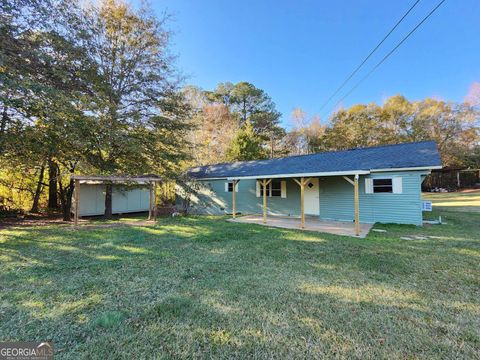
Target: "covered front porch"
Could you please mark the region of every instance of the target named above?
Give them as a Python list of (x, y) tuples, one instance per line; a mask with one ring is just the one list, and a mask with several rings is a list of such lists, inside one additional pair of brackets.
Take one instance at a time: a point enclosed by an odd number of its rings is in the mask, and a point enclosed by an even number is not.
[[(319, 206), (319, 183), (320, 179), (319, 174), (304, 174), (301, 177), (280, 175), (264, 177), (259, 176), (255, 177), (233, 178), (229, 178), (232, 197), (232, 217), (236, 220), (237, 210), (237, 197), (238, 185), (240, 181), (245, 179), (256, 181), (256, 196), (263, 198), (262, 210), (263, 216), (257, 215), (253, 215), (250, 217), (243, 218), (243, 222), (254, 222), (258, 221), (265, 225), (277, 226), (288, 228), (296, 228), (300, 227), (301, 229), (336, 233), (342, 235), (364, 237), (371, 226), (360, 224), (359, 203), (359, 180), (360, 174), (365, 174), (369, 171), (357, 171), (353, 173), (348, 172), (322, 173), (323, 178), (337, 179), (342, 182), (349, 183), (351, 187), (352, 201), (351, 206), (354, 216), (352, 222), (333, 221), (335, 222), (321, 220)], [(273, 180), (277, 182), (276, 188), (277, 196), (281, 195), (281, 198), (286, 198), (286, 190), (287, 186), (286, 179), (290, 180), (298, 186), (299, 192), (299, 217), (292, 217), (293, 214), (280, 211), (280, 214), (270, 214), (273, 212), (269, 208), (268, 203), (272, 198), (274, 190), (272, 187)], [(284, 204), (284, 209), (288, 209), (289, 204)], [(307, 203), (309, 205), (307, 210), (306, 208)], [(310, 217), (307, 215), (316, 215)]]
[[(356, 236), (364, 239), (374, 224), (361, 223), (357, 229), (354, 222), (331, 221), (327, 220), (322, 220), (315, 216), (309, 216), (305, 216), (303, 230), (321, 232), (344, 236)], [(295, 217), (272, 215), (268, 215), (268, 220), (265, 224), (263, 214), (252, 214), (229, 219), (229, 221), (241, 223), (245, 223), (290, 229), (299, 229), (299, 219)]]

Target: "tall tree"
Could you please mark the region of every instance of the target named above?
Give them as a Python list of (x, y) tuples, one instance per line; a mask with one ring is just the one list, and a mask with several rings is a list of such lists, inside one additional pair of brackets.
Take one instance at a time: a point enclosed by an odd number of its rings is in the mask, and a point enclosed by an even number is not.
[(192, 132), (192, 137), (191, 142), (196, 145), (194, 157), (197, 164), (211, 164), (224, 161), (226, 152), (232, 141), (238, 128), (238, 124), (236, 120), (230, 113), (225, 105), (221, 104), (210, 104), (204, 106), (201, 112), (195, 118), (195, 128)]
[[(3, 155), (2, 161), (12, 164), (11, 158), (24, 165), (35, 163), (39, 166), (37, 187), (33, 197), (32, 211), (38, 209), (40, 194), (44, 186), (43, 181), (46, 161), (67, 163), (76, 162), (74, 150), (83, 141), (84, 135), (78, 132), (83, 118), (82, 104), (90, 92), (86, 79), (93, 65), (86, 56), (84, 46), (88, 41), (84, 38), (82, 9), (74, 2), (60, 1), (56, 2), (28, 0), (16, 0), (2, 8), (1, 16), (4, 21), (0, 32), (1, 50), (0, 100), (3, 108), (2, 132), (0, 138)], [(70, 219), (70, 208), (64, 208), (64, 219)]]
[(311, 117), (298, 106), (291, 114), (292, 130), (284, 137), (282, 146), (290, 149), (290, 154), (294, 155), (314, 153), (323, 150), (325, 146), (324, 143), (324, 135), (326, 126), (322, 125), (320, 118), (317, 114)]
[[(91, 49), (93, 58), (97, 60), (101, 81), (97, 88), (96, 115), (88, 137), (91, 141), (86, 160), (104, 174), (127, 173), (142, 173), (161, 168), (170, 168), (185, 156), (181, 146), (176, 146), (181, 140), (185, 125), (183, 120), (188, 110), (177, 90), (178, 81), (168, 49), (170, 34), (165, 25), (168, 17), (156, 18), (150, 9), (144, 6), (137, 10), (125, 2), (114, 0), (105, 0), (88, 10), (94, 26), (94, 38)], [(105, 217), (111, 217), (112, 208), (111, 197), (112, 187), (108, 185), (105, 206)]]
[(228, 161), (244, 161), (262, 159), (267, 157), (266, 150), (262, 145), (263, 141), (259, 135), (255, 133), (254, 128), (248, 119), (236, 134), (228, 150), (226, 155)]
[(327, 149), (334, 150), (412, 141), (436, 140), (445, 166), (463, 166), (467, 155), (472, 152), (480, 139), (478, 129), (479, 111), (474, 107), (467, 103), (458, 104), (434, 99), (428, 99), (411, 102), (401, 96), (397, 95), (386, 100), (382, 107), (375, 104), (363, 105), (355, 105), (347, 109), (341, 109), (332, 115), (331, 124), (326, 130), (323, 141)]
[(234, 84), (228, 82), (218, 84), (217, 88), (211, 92), (206, 92), (207, 98), (212, 102), (224, 104), (234, 116), (238, 117), (240, 127), (249, 119), (256, 133), (260, 135), (266, 140), (273, 136), (278, 137), (284, 134), (283, 130), (279, 124), (281, 114), (277, 111), (274, 103), (270, 97), (264, 90), (260, 89), (248, 82), (241, 82)]

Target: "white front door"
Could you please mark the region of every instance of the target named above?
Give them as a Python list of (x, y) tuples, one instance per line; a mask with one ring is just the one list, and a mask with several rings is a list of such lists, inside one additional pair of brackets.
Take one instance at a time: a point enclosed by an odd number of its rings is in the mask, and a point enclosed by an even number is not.
[(305, 214), (312, 215), (319, 215), (319, 178), (313, 178), (305, 185), (304, 202), (304, 208)]

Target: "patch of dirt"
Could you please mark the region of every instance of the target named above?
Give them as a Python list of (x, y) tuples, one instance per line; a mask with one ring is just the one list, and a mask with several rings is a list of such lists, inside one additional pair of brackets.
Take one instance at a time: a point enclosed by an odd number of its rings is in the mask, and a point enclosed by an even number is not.
[(79, 226), (75, 227), (72, 222), (68, 224), (73, 225), (67, 229), (75, 232), (75, 230), (88, 229), (114, 228), (119, 227), (142, 226), (151, 226), (157, 224), (153, 221), (147, 221), (149, 220), (141, 221), (123, 222), (103, 224), (99, 224), (94, 221), (84, 220), (80, 220)]
[(464, 189), (457, 192), (461, 193), (480, 193), (480, 189)]
[[(15, 227), (30, 227), (54, 225), (60, 225), (71, 226), (71, 230), (80, 229), (108, 228), (128, 226), (146, 226), (156, 224), (152, 221), (142, 220), (127, 222), (113, 222), (105, 224), (100, 223), (104, 219), (100, 216), (90, 217), (86, 217), (79, 220), (79, 227), (74, 227), (73, 221), (63, 221), (62, 214), (54, 213), (39, 213), (35, 214), (20, 215), (8, 217), (0, 217), (0, 230)], [(123, 214), (121, 217), (114, 215), (113, 220), (124, 218), (131, 218), (138, 216), (138, 212), (133, 214)]]
[(70, 224), (70, 222), (63, 221), (62, 215), (57, 213), (53, 213), (45, 214), (40, 213), (38, 214), (34, 214), (20, 215), (9, 217), (4, 217), (0, 218), (0, 230), (11, 227), (22, 227), (39, 226), (43, 226), (55, 224)]

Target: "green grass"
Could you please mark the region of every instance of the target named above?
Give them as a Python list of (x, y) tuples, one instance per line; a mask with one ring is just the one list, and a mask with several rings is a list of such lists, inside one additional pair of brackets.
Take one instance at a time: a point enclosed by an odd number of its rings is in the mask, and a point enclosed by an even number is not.
[[(59, 226), (11, 229), (0, 232), (0, 340), (54, 340), (57, 359), (158, 358), (387, 358), (478, 358), (480, 346), (480, 214), (470, 213), (441, 212), (447, 225), (418, 228), (412, 226), (380, 225), (387, 233), (372, 232), (366, 239), (361, 239), (227, 222), (221, 218), (194, 217), (162, 219), (159, 226), (73, 229)], [(433, 236), (424, 240), (399, 240), (404, 236)]]
[(454, 211), (473, 212), (480, 212), (480, 191), (474, 191), (470, 192), (462, 192), (440, 193), (423, 193), (422, 198), (426, 200), (431, 200), (434, 206), (435, 206), (439, 209)]

